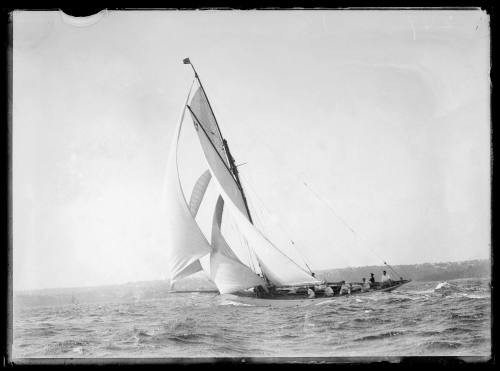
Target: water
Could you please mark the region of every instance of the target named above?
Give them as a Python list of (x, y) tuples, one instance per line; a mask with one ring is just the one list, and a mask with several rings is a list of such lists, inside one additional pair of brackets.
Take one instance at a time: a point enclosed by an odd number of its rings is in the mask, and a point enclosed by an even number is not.
[(362, 296), (344, 297), (307, 306), (290, 308), (243, 305), (213, 293), (193, 293), (173, 294), (164, 299), (84, 304), (71, 304), (56, 306), (15, 308), (13, 330), (13, 358), (36, 357), (260, 357), (288, 356), (293, 357), (426, 356), (489, 356), (491, 348), (491, 300), (488, 280), (467, 279), (451, 281), (434, 290), (440, 282), (412, 282), (391, 293), (372, 293)]

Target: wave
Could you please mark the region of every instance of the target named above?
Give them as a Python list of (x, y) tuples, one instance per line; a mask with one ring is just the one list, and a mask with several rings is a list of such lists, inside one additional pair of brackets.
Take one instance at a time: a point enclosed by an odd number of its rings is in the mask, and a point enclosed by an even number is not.
[(464, 345), (460, 343), (452, 341), (431, 341), (425, 343), (420, 346), (427, 350), (442, 350), (457, 349), (462, 347)]
[(59, 335), (59, 332), (54, 330), (50, 328), (38, 328), (40, 329), (34, 328), (36, 329), (25, 329), (27, 335), (29, 336), (40, 337), (44, 337), (55, 336)]
[(484, 314), (480, 312), (478, 313), (451, 313), (451, 317), (452, 319), (456, 319), (464, 321), (474, 321), (483, 320), (484, 318)]
[(393, 297), (388, 299), (384, 302), (387, 304), (398, 304), (412, 301), (412, 299), (408, 297)]
[(154, 336), (150, 334), (145, 331), (138, 331), (136, 334), (137, 336), (142, 337), (149, 337)]
[(322, 301), (315, 304), (317, 306), (328, 305), (333, 304), (337, 302), (337, 303), (339, 302), (335, 299), (331, 299), (331, 300)]
[(366, 341), (384, 339), (386, 338), (404, 335), (407, 333), (404, 331), (388, 331), (390, 332), (386, 332), (373, 335), (370, 335), (359, 338), (354, 339), (354, 341)]
[[(220, 296), (197, 296), (195, 302), (188, 296), (172, 296), (162, 301), (131, 303), (111, 303), (104, 306), (90, 305), (78, 314), (58, 308), (19, 310), (14, 317), (14, 337), (13, 350), (15, 357), (108, 357), (132, 356), (137, 357), (224, 356), (241, 354), (247, 358), (249, 353), (277, 357), (285, 354), (329, 356), (385, 355), (394, 354), (442, 355), (481, 354), (489, 352), (491, 342), (490, 323), (492, 315), (489, 288), (466, 286), (467, 282), (458, 284), (461, 290), (445, 296), (433, 290), (441, 282), (415, 283), (411, 290), (387, 293), (372, 293), (362, 296), (354, 296), (340, 300), (336, 298), (316, 302), (308, 308), (285, 307), (271, 308), (243, 302), (233, 298), (223, 301)], [(136, 317), (139, 312), (144, 317)]]
[[(165, 338), (172, 341), (179, 342), (188, 342), (199, 341), (203, 339), (203, 337), (197, 334), (189, 333), (186, 333), (182, 334), (178, 334), (167, 336)], [(158, 339), (158, 337), (155, 338)]]
[(79, 353), (83, 353), (85, 348), (89, 346), (91, 342), (84, 340), (66, 340), (58, 342), (52, 344), (48, 344), (45, 348), (46, 354), (66, 353), (71, 351)]
[(471, 299), (490, 299), (491, 297), (490, 293), (482, 295), (480, 294), (462, 294), (462, 298), (463, 297)]
[(224, 300), (224, 301), (219, 304), (219, 305), (224, 306), (228, 305), (237, 306), (255, 307), (255, 305), (251, 305), (251, 304), (244, 303), (228, 300)]

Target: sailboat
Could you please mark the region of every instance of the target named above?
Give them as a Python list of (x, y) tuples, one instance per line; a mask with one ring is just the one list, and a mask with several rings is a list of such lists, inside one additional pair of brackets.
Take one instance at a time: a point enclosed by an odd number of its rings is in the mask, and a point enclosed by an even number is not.
[[(190, 66), (194, 73), (194, 79), (183, 107), (173, 138), (167, 163), (166, 186), (166, 197), (167, 223), (170, 238), (168, 252), (171, 285), (191, 275), (204, 270), (199, 260), (209, 254), (209, 276), (221, 294), (239, 298), (269, 300), (319, 300), (342, 295), (342, 282), (328, 282), (318, 279), (314, 273), (303, 268), (274, 244), (254, 223), (239, 173), (227, 141), (223, 136), (199, 76), (189, 58), (184, 58), (183, 63)], [(181, 131), (186, 116), (190, 116), (204, 156), (207, 168), (198, 178), (188, 200), (182, 187), (179, 172), (178, 150)], [(238, 233), (253, 253), (257, 264), (245, 264), (233, 250), (222, 232), (221, 224), (224, 213), (229, 213), (237, 228)], [(205, 236), (196, 220), (199, 209), (210, 182), (214, 182), (218, 194), (213, 213), (210, 242)], [(401, 279), (378, 288), (373, 286), (369, 291), (377, 290), (390, 291), (410, 281)], [(349, 294), (354, 294), (357, 290), (350, 290)]]

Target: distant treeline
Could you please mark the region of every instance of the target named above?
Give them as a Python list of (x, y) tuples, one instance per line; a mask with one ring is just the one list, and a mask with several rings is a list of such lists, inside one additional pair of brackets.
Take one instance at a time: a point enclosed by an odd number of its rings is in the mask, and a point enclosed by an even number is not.
[[(13, 296), (14, 302), (14, 307), (20, 308), (23, 307), (40, 306), (63, 305), (70, 304), (77, 305), (85, 303), (91, 303), (114, 302), (140, 300), (161, 299), (166, 297), (171, 294), (170, 284), (168, 280), (163, 280), (159, 281), (147, 281), (105, 286), (73, 288), (64, 288), (46, 289), (18, 292), (14, 292)], [(175, 284), (174, 289), (178, 291), (212, 291), (217, 290), (216, 286), (210, 281), (204, 272), (200, 272)]]
[[(86, 303), (113, 302), (137, 300), (161, 299), (171, 295), (169, 280), (149, 281), (97, 287), (48, 289), (18, 292), (14, 292), (14, 310), (24, 307), (62, 305), (78, 305)], [(383, 270), (388, 271), (392, 278), (410, 278), (415, 281), (448, 281), (463, 278), (489, 278), (491, 269), (489, 260), (471, 260), (473, 261), (438, 263), (430, 263), (410, 265), (397, 265), (392, 267), (395, 272), (385, 266), (370, 266), (325, 270), (315, 272), (318, 278), (334, 281), (360, 282), (363, 277), (368, 278), (370, 273), (374, 273), (377, 281), (379, 280)], [(218, 290), (203, 271), (176, 283), (174, 289), (178, 291), (209, 291)]]
[(370, 276), (370, 273), (374, 273), (376, 281), (380, 280), (383, 269), (394, 279), (401, 276), (406, 279), (410, 278), (415, 281), (446, 281), (463, 278), (486, 278), (491, 276), (491, 264), (489, 260), (470, 260), (472, 261), (436, 263), (429, 263), (409, 265), (397, 265), (389, 267), (387, 266), (368, 266), (326, 270), (317, 272), (317, 277), (331, 281), (339, 281), (344, 280), (348, 282), (360, 282), (364, 276), (367, 280)]

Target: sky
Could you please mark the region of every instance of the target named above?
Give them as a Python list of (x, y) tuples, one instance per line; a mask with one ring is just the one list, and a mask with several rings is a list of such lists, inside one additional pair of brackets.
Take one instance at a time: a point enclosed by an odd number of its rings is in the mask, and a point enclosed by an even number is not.
[[(194, 74), (181, 60), (189, 56), (200, 75), (222, 131), (238, 164), (246, 193), (258, 227), (301, 265), (305, 260), (313, 270), (387, 263), (393, 265), (489, 258), (490, 254), (490, 84), (489, 17), (484, 11), (356, 11), (324, 10), (292, 11), (105, 11), (85, 19), (76, 19), (58, 11), (15, 11), (13, 15), (12, 188), (13, 281), (15, 290), (99, 285), (168, 278), (166, 247), (168, 239), (162, 203), (169, 146)], [(188, 196), (197, 176), (204, 170), (201, 151), (190, 122), (185, 123), (181, 139), (180, 162), (185, 192)], [(210, 190), (198, 219), (212, 214)]]

